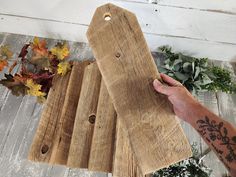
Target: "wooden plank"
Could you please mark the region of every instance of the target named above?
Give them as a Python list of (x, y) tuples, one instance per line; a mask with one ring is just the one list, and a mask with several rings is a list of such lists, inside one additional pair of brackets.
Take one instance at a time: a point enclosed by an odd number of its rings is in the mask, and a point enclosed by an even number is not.
[[(153, 80), (160, 77), (155, 64), (142, 33), (141, 29), (134, 14), (111, 4), (107, 4), (97, 9), (87, 32), (87, 36), (92, 49), (115, 108), (124, 125), (127, 130), (132, 149), (138, 164), (143, 174), (147, 174), (188, 157), (191, 156), (191, 149), (183, 132), (178, 121), (176, 120), (167, 98), (155, 92), (152, 85)], [(107, 22), (105, 18), (110, 18)], [(147, 146), (149, 149), (147, 152)]]
[(90, 153), (90, 149), (92, 138), (94, 125), (96, 117), (97, 104), (98, 100), (101, 80), (101, 76), (98, 68), (96, 62), (89, 65), (85, 68), (80, 97), (77, 109), (72, 138), (69, 153), (67, 165), (71, 167), (86, 168), (88, 167), (88, 162)]
[(40, 120), (39, 125), (34, 138), (28, 157), (29, 160), (35, 161), (46, 162), (50, 162), (51, 154), (53, 149), (54, 143), (54, 138), (56, 137), (56, 133), (59, 126), (60, 118), (63, 105), (65, 99), (66, 91), (68, 83), (70, 77), (70, 73), (69, 73), (62, 77), (58, 75), (55, 76), (53, 80), (54, 80), (53, 85), (49, 92), (47, 101)]
[(121, 120), (120, 118), (117, 119), (116, 130), (116, 135), (115, 150), (113, 162), (113, 168), (112, 173), (113, 177), (143, 177), (143, 176), (134, 157), (131, 149), (130, 144), (126, 130), (124, 129), (124, 125), (122, 125)]
[(108, 172), (112, 173), (112, 167), (113, 153), (114, 145), (116, 118), (116, 113), (114, 108), (112, 102), (105, 85), (104, 81), (102, 81), (100, 91), (98, 104), (97, 109), (96, 118), (93, 135), (91, 148), (90, 153), (88, 169), (91, 170), (95, 171)]
[(67, 164), (67, 159), (68, 157), (71, 140), (76, 112), (77, 107), (81, 89), (84, 70), (84, 68), (91, 62), (87, 61), (83, 61), (85, 62), (74, 62), (67, 88), (64, 103), (62, 108), (61, 116), (59, 120), (59, 126), (56, 133), (54, 140), (51, 157), (50, 159), (50, 163), (60, 164), (65, 165)]

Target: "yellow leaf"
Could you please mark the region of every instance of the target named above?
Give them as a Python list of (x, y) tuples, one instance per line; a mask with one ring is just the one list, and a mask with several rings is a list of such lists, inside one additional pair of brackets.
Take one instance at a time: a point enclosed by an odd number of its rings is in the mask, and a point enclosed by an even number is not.
[(7, 47), (9, 46), (1, 46), (0, 49), (0, 58), (8, 60), (9, 59), (13, 56), (13, 52)]
[(56, 56), (58, 56), (56, 57), (60, 60), (63, 60), (67, 57), (69, 56), (69, 49), (67, 44), (66, 43), (62, 44), (58, 43), (56, 46), (51, 49), (51, 53)]
[(33, 41), (33, 45), (38, 46), (40, 42), (40, 41), (38, 37), (34, 37)]
[(62, 62), (58, 64), (58, 66), (57, 73), (63, 75), (65, 75), (70, 69), (71, 71), (71, 66), (69, 62)]
[(26, 92), (30, 95), (40, 97), (40, 96), (44, 96), (47, 94), (45, 93), (41, 91), (40, 92), (42, 85), (40, 85), (36, 83), (33, 83), (35, 82), (31, 79), (28, 79), (26, 82), (26, 86), (30, 89)]

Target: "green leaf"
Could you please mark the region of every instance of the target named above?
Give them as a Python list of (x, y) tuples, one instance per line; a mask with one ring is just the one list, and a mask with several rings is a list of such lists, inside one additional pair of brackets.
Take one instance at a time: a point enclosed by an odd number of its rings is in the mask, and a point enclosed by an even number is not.
[(170, 63), (170, 59), (168, 59), (164, 61), (164, 64), (169, 64)]
[(191, 72), (192, 69), (191, 68), (192, 65), (190, 64), (192, 63), (186, 62), (183, 64), (183, 70), (186, 72)]
[(194, 74), (195, 68), (195, 62), (193, 60), (192, 65), (192, 71)]
[(182, 62), (182, 59), (178, 59), (174, 61), (173, 66), (174, 66)]
[(174, 65), (173, 70), (175, 71), (179, 71), (181, 67), (181, 63)]
[(183, 74), (180, 72), (175, 72), (174, 74), (178, 80), (183, 81), (181, 82), (185, 82), (189, 77), (187, 74)]
[(164, 74), (168, 72), (168, 70), (162, 67), (160, 67), (158, 68), (159, 72), (164, 73)]
[(174, 77), (174, 74), (172, 73), (168, 73), (168, 76), (173, 77)]
[(199, 76), (200, 71), (201, 71), (199, 67), (194, 68), (196, 69), (194, 76), (194, 80), (195, 79)]

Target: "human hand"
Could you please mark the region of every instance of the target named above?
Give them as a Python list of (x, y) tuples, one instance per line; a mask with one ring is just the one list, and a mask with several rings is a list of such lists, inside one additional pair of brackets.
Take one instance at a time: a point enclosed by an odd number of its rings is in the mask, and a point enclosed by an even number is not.
[(156, 91), (165, 95), (168, 96), (169, 101), (172, 103), (175, 114), (180, 118), (189, 123), (192, 123), (196, 117), (201, 107), (201, 105), (191, 94), (181, 83), (175, 80), (167, 75), (163, 74), (160, 75), (162, 79), (167, 85), (162, 84), (159, 80), (155, 79), (153, 82), (153, 85)]

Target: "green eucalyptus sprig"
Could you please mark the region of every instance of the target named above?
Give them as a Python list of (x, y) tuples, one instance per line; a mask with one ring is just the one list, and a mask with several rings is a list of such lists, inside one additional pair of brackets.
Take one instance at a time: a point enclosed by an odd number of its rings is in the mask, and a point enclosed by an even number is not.
[(195, 94), (199, 91), (215, 91), (213, 92), (222, 91), (228, 93), (236, 93), (236, 83), (232, 80), (231, 72), (226, 69), (221, 68), (217, 66), (210, 66), (207, 58), (197, 58), (189, 56), (184, 55), (181, 53), (173, 53), (170, 47), (164, 46), (159, 48), (164, 55), (165, 59), (164, 64), (159, 67), (159, 71), (168, 75), (181, 82), (187, 89)]
[(153, 177), (210, 177), (212, 170), (205, 165), (202, 160), (206, 155), (206, 154), (210, 152), (211, 151), (207, 151), (207, 153), (202, 155), (202, 157), (199, 153), (197, 149), (197, 143), (193, 143), (192, 146), (192, 148), (193, 156), (188, 159), (182, 161), (172, 165), (167, 168), (164, 168), (158, 171), (153, 174)]

